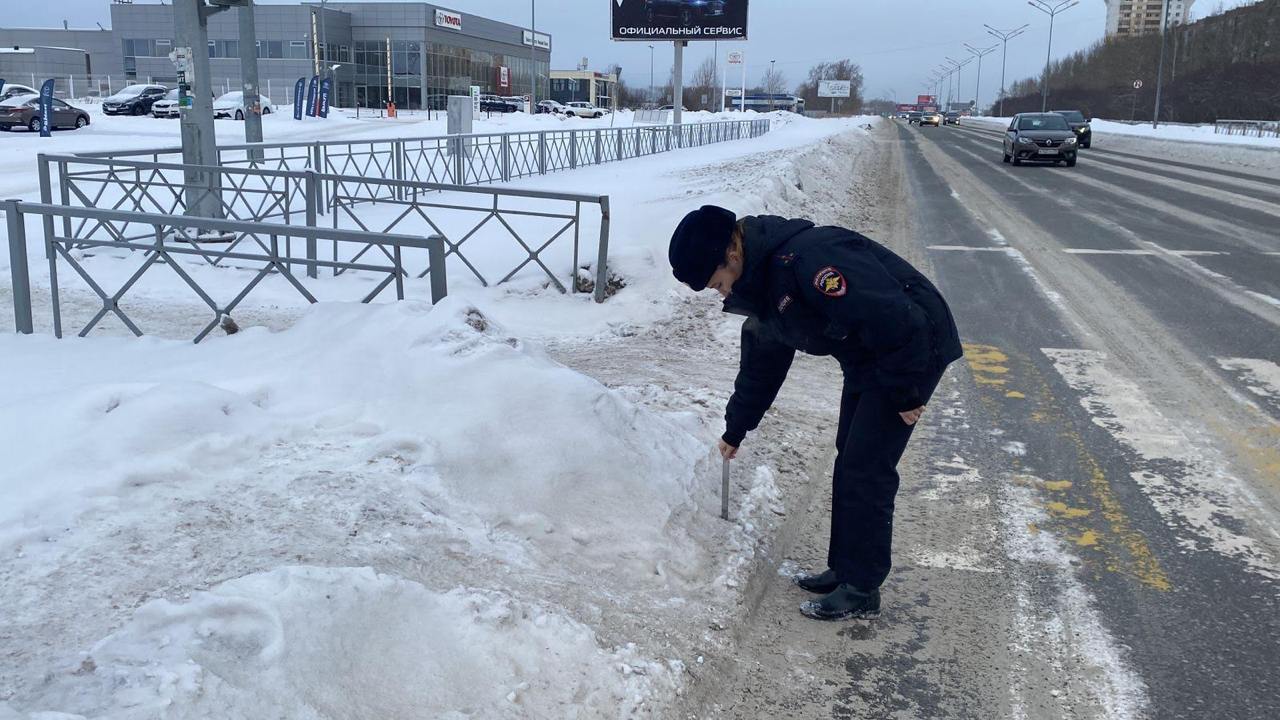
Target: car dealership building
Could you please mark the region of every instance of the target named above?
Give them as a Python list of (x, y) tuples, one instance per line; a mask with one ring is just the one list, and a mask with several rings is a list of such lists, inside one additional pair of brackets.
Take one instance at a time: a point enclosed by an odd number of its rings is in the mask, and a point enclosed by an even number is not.
[[(420, 2), (336, 2), (254, 6), (260, 89), (278, 103), (289, 103), (295, 81), (336, 65), (333, 74), (338, 106), (382, 107), (390, 97), (400, 109), (441, 107), (447, 94), (468, 94), (472, 85), (481, 86), (482, 92), (506, 95), (528, 94), (536, 77), (538, 98), (548, 98), (551, 36), (505, 23)], [(101, 95), (133, 82), (176, 83), (176, 71), (168, 56), (173, 49), (174, 22), (172, 5), (140, 2), (112, 3), (110, 30), (0, 28), (0, 47), (53, 47), (82, 49), (87, 59), (83, 78), (66, 72), (66, 66), (30, 69), (31, 53), (21, 53), (25, 72), (10, 71), (10, 82), (29, 82), (33, 71), (38, 82), (53, 76), (60, 94)], [(211, 83), (215, 92), (241, 87), (237, 12), (233, 10), (212, 15), (208, 22)], [(0, 54), (0, 77), (5, 77), (4, 57)]]

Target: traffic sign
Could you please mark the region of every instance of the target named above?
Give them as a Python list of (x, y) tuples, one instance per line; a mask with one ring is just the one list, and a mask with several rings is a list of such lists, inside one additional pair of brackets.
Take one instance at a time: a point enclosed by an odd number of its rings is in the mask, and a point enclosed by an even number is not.
[(1133, 83), (1133, 88), (1136, 90), (1140, 90), (1143, 86), (1142, 80), (1135, 80)]

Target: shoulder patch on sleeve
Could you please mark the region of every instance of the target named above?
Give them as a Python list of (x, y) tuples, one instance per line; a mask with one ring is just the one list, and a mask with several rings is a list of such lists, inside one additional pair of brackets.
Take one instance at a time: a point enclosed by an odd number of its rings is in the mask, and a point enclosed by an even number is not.
[(813, 285), (819, 292), (831, 297), (840, 297), (845, 295), (848, 289), (847, 282), (839, 270), (832, 266), (826, 266), (817, 271), (813, 279)]

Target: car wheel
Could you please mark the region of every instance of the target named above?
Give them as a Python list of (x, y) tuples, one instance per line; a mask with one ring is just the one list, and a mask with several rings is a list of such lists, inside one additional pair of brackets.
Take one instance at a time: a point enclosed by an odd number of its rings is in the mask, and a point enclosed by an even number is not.
[(1091, 142), (1087, 142), (1083, 144), (1082, 143), (1081, 147), (1087, 149), (1091, 147)]
[(269, 107), (264, 107), (262, 110), (262, 115), (268, 115), (272, 113), (272, 109)]
[(1003, 154), (1002, 162), (1006, 164), (1010, 163), (1011, 158), (1010, 157), (1006, 152), (1005, 154)]
[(85, 127), (90, 123), (87, 117), (82, 115), (77, 117), (75, 128), (80, 129)]
[(237, 110), (235, 114), (235, 120), (239, 121), (244, 120), (244, 114), (241, 110)]
[(1012, 165), (1017, 166), (1021, 166), (1022, 162), (1021, 158), (1020, 158), (1015, 155), (1011, 158)]
[(7, 132), (10, 130), (10, 126), (6, 125), (0, 125), (0, 132)]
[(132, 114), (136, 116), (143, 115), (148, 111), (140, 105), (135, 105), (132, 109)]
[(603, 113), (599, 113), (599, 112), (595, 114), (594, 117), (598, 119), (603, 117)]
[(1074, 156), (1065, 161), (1066, 167), (1075, 167), (1077, 162), (1076, 156), (1075, 158)]
[(41, 123), (39, 117), (33, 117), (28, 124), (28, 129), (32, 132), (39, 132), (41, 128)]

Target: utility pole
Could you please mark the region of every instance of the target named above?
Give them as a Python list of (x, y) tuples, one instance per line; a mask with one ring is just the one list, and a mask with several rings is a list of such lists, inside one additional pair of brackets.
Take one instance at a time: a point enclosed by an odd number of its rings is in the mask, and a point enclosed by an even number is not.
[(677, 125), (682, 123), (683, 78), (683, 51), (688, 41), (675, 40), (674, 45), (673, 95), (673, 123)]
[(1162, 93), (1163, 75), (1167, 34), (1169, 0), (1163, 0), (1161, 15), (1161, 40), (1158, 67), (1154, 110), (1152, 128), (1156, 130), (1158, 126)]
[(1014, 30), (1008, 31), (999, 31), (989, 25), (983, 24), (989, 34), (1001, 40), (1003, 45), (1002, 58), (1001, 88), (999, 102), (999, 116), (1004, 117), (1003, 103), (1005, 96), (1005, 73), (1007, 61), (1007, 41), (1025, 32), (1029, 25), (1024, 25)]
[(1049, 82), (1049, 73), (1054, 23), (1056, 15), (1077, 5), (1080, 0), (1059, 0), (1056, 4), (1052, 4), (1047, 0), (1028, 0), (1029, 5), (1050, 16), (1050, 26), (1047, 52), (1042, 84), (1042, 112), (1047, 111), (1047, 102)]
[(651, 52), (651, 73), (648, 96), (649, 96), (649, 105), (655, 105), (654, 98), (654, 45), (647, 45)]
[[(244, 4), (238, 8), (239, 42), (243, 97), (245, 138), (247, 143), (259, 143), (263, 140), (257, 57), (256, 33), (253, 0), (245, 0)], [(264, 152), (259, 148), (249, 150), (249, 159), (253, 162), (262, 162)]]
[[(231, 7), (242, 7), (248, 4), (247, 0), (211, 0), (213, 5), (206, 5), (204, 0), (173, 0), (175, 51), (175, 66), (179, 55), (186, 57), (185, 64), (178, 69), (189, 94), (184, 107), (181, 88), (179, 101), (180, 125), (184, 166), (217, 166), (219, 162), (213, 118), (212, 95), (208, 46), (208, 17)], [(196, 169), (184, 169), (184, 189), (185, 215), (220, 219), (223, 215), (219, 173)]]
[(770, 95), (770, 111), (774, 110), (775, 102), (773, 95), (774, 83), (776, 82), (775, 67), (776, 59), (770, 59), (769, 85), (766, 89)]
[(530, 34), (531, 56), (531, 77), (530, 110), (535, 109), (537, 105), (536, 86), (537, 70), (536, 53), (537, 45), (536, 22), (536, 0), (531, 0), (531, 21)]
[(982, 58), (995, 50), (997, 46), (994, 45), (988, 48), (982, 49), (975, 48), (967, 43), (964, 45), (970, 52), (978, 58), (977, 80), (975, 86), (974, 107), (976, 111), (980, 106), (980, 89), (982, 62)]

